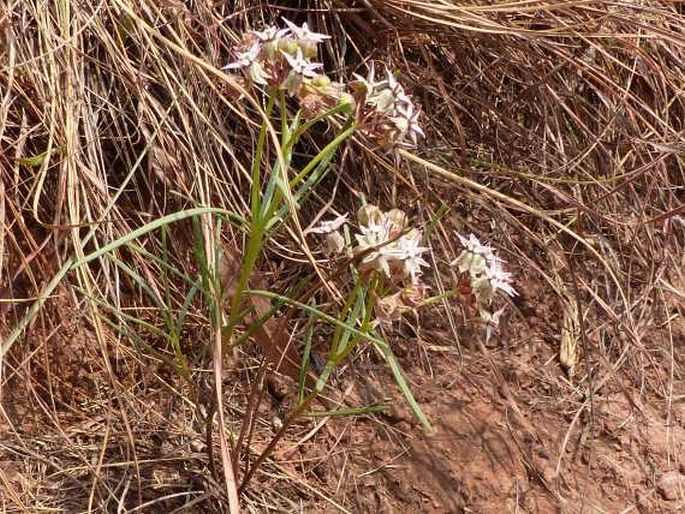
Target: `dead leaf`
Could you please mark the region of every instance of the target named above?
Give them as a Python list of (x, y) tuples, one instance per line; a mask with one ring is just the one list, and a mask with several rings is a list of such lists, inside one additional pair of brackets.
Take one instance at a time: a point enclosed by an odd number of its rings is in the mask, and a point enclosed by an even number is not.
[(575, 301), (564, 301), (564, 318), (561, 332), (559, 357), (560, 363), (569, 378), (573, 376), (578, 359), (578, 343), (580, 335), (580, 330), (578, 326), (578, 313)]
[[(272, 308), (271, 300), (258, 296), (250, 296), (247, 300), (252, 307), (245, 320), (250, 325), (259, 323), (262, 318), (269, 317), (256, 329), (255, 338), (272, 371), (286, 375), (297, 383), (299, 376), (301, 364), (301, 359), (291, 339), (288, 329), (288, 316), (278, 317), (273, 313), (269, 314)], [(236, 288), (240, 272), (240, 261), (232, 254), (224, 249), (219, 265), (219, 275), (225, 302), (230, 305), (236, 292)], [(253, 278), (250, 279), (250, 287), (255, 289), (268, 290), (268, 284), (260, 277), (254, 277), (258, 273), (253, 273)], [(313, 387), (315, 383), (315, 377), (309, 372), (306, 383), (308, 387)]]

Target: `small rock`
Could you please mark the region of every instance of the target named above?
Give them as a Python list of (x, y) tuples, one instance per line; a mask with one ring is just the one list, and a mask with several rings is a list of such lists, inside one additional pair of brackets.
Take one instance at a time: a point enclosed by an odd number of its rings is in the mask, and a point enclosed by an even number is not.
[(683, 487), (685, 487), (685, 476), (678, 471), (668, 471), (663, 474), (657, 486), (659, 494), (666, 500), (676, 500), (683, 495)]
[(206, 447), (206, 445), (202, 440), (198, 439), (192, 439), (189, 444), (191, 449), (192, 450), (197, 453), (204, 451)]
[(283, 421), (277, 416), (273, 416), (271, 419), (271, 426), (273, 430), (273, 431), (278, 432), (283, 426)]

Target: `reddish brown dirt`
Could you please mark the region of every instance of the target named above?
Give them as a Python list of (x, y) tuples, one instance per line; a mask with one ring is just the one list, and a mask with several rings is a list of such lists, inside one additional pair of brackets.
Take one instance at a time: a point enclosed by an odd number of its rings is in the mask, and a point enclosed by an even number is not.
[[(413, 374), (415, 389), (425, 410), (436, 426), (430, 435), (422, 435), (407, 412), (394, 412), (383, 422), (330, 421), (329, 426), (329, 449), (321, 440), (302, 449), (303, 468), (326, 489), (335, 490), (342, 482), (344, 502), (355, 512), (482, 512), (675, 512), (683, 507), (681, 463), (685, 461), (685, 410), (682, 404), (672, 405), (670, 428), (664, 405), (633, 405), (620, 391), (596, 394), (591, 422), (588, 410), (575, 419), (578, 403), (567, 411), (561, 401), (548, 401), (517, 387), (526, 374), (525, 365), (510, 369), (506, 385), (517, 391), (514, 401), (507, 399), (489, 366), (475, 360), (466, 362), (459, 372), (457, 359), (441, 356), (432, 378)], [(401, 404), (401, 398), (395, 395), (389, 403)]]
[[(682, 380), (670, 381), (671, 393), (661, 398), (621, 373), (599, 367), (595, 374), (592, 398), (586, 398), (587, 382), (577, 384), (565, 378), (552, 347), (539, 337), (515, 342), (504, 338), (488, 348), (462, 347), (462, 361), (447, 337), (428, 331), (432, 338), (405, 339), (396, 348), (419, 401), (435, 426), (431, 434), (423, 434), (391, 385), (392, 379), (381, 363), (365, 362), (357, 366), (352, 404), (384, 403), (394, 406), (389, 413), (374, 420), (331, 420), (313, 441), (300, 447), (299, 460), (276, 454), (301, 474), (355, 512), (499, 513), (504, 512), (679, 512), (685, 509), (685, 406)], [(681, 319), (671, 326), (675, 347), (685, 344), (685, 324)], [(642, 380), (670, 382), (663, 369), (645, 370)], [(664, 333), (653, 329), (644, 346), (664, 344)], [(555, 311), (551, 305), (537, 313), (546, 319)], [(335, 511), (330, 505), (320, 504), (320, 512)]]
[[(595, 512), (679, 512), (685, 507), (685, 388), (676, 371), (672, 380), (668, 365), (649, 367), (637, 375), (597, 365), (593, 377), (595, 392), (589, 399), (582, 369), (574, 381), (567, 380), (556, 359), (554, 305), (550, 303), (523, 317), (511, 316), (507, 334), (483, 347), (474, 342), (480, 333), (462, 336), (461, 357), (451, 337), (433, 320), (423, 318), (419, 338), (406, 326), (390, 337), (416, 397), (435, 427), (425, 435), (411, 416), (384, 363), (370, 348), (364, 349), (334, 386), (347, 406), (390, 404), (389, 412), (375, 416), (298, 422), (276, 448), (272, 461), (247, 489), (248, 509), (255, 513), (268, 511), (249, 502), (275, 492), (289, 499), (270, 511), (338, 512), (331, 500), (350, 512), (500, 513)], [(41, 344), (37, 329), (29, 333), (34, 349), (46, 355), (33, 361), (9, 360), (4, 372), (15, 374), (3, 391), (3, 425), (0, 434), (3, 489), (12, 512), (29, 512), (39, 504), (67, 512), (86, 508), (92, 490), (95, 505), (107, 503), (100, 512), (116, 507), (106, 488), (121, 496), (126, 482), (135, 490), (128, 434), (116, 411), (97, 411), (106, 374), (93, 371), (102, 356), (83, 331), (72, 328), (77, 319), (56, 310), (64, 323), (60, 332)], [(208, 474), (202, 427), (188, 422), (192, 413), (168, 391), (157, 386), (160, 376), (171, 381), (160, 362), (142, 377), (116, 363), (126, 357), (112, 348), (113, 371), (135, 395), (127, 399), (130, 419), (141, 473), (141, 496), (130, 493), (124, 503), (129, 509), (141, 501), (152, 501), (186, 488), (215, 492), (204, 479)], [(670, 340), (677, 351), (685, 342), (685, 322), (676, 318), (669, 328), (647, 330), (643, 345), (654, 350), (655, 362), (667, 362)], [(275, 431), (265, 423), (258, 424), (251, 443), (253, 453), (262, 450)], [(261, 411), (265, 420), (288, 413), (285, 404), (267, 395)], [(245, 400), (245, 391), (231, 390), (237, 376), (226, 375), (226, 406)], [(158, 503), (148, 512), (168, 512), (184, 504), (185, 499)], [(180, 512), (222, 511), (215, 502), (201, 503)], [(112, 468), (99, 468), (98, 488), (91, 489), (98, 459)], [(32, 373), (31, 388), (21, 380)], [(524, 327), (526, 316), (533, 324)]]

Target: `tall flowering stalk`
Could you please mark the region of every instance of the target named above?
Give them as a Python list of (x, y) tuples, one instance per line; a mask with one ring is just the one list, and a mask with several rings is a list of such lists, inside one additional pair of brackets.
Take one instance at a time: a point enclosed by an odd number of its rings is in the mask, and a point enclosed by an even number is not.
[[(285, 194), (301, 203), (329, 170), (334, 154), (343, 142), (356, 133), (377, 148), (398, 158), (400, 150), (415, 147), (425, 135), (420, 124), (421, 113), (394, 73), (386, 67), (380, 75), (372, 61), (365, 76), (356, 74), (347, 82), (336, 82), (326, 74), (322, 63), (318, 62), (319, 46), (331, 37), (312, 31), (306, 23), (300, 27), (285, 19), (283, 28), (273, 25), (247, 33), (233, 50), (232, 60), (223, 68), (265, 96), (266, 117), (274, 115), (274, 109), (280, 108), (280, 150), (285, 158), (268, 166), (262, 162), (268, 124), (263, 121), (253, 161), (249, 240), (233, 302), (229, 335), (239, 319), (237, 313), (242, 312), (241, 298), (269, 232), (280, 225), (294, 204), (282, 201)], [(365, 205), (358, 210), (355, 224), (344, 214), (303, 231), (307, 236), (323, 238), (325, 250), (331, 260), (342, 254), (348, 261), (348, 273), (335, 273), (348, 279), (340, 288), (345, 294), (339, 312), (330, 314), (310, 308), (320, 318), (335, 322), (328, 360), (312, 394), (320, 393), (335, 367), (341, 365), (358, 343), (370, 342), (386, 359), (401, 390), (417, 418), (428, 428), (429, 424), (412, 395), (388, 344), (377, 333), (426, 303), (428, 287), (423, 280), (423, 272), (429, 265), (425, 258), (429, 248), (419, 227), (411, 227), (407, 214), (398, 208), (385, 211), (374, 205)], [(502, 269), (503, 261), (496, 257), (492, 248), (481, 244), (473, 235), (468, 238), (458, 235), (465, 249), (452, 264), (469, 277), (481, 316), (486, 323), (488, 339), (499, 322), (503, 309), (492, 312), (496, 292), (515, 296), (510, 274)], [(338, 132), (331, 141), (294, 175), (281, 168), (281, 162), (290, 167), (295, 144), (318, 120), (335, 119)], [(266, 182), (263, 177), (263, 167), (268, 170)], [(289, 108), (298, 106), (294, 116)], [(303, 303), (295, 301), (300, 308), (306, 308)], [(306, 408), (304, 403), (296, 411)]]

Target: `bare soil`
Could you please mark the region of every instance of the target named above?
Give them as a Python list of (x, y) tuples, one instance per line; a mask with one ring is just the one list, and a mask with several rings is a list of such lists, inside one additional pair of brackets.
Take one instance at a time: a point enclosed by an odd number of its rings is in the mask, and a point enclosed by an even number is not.
[[(419, 331), (405, 324), (388, 332), (419, 403), (435, 427), (425, 434), (412, 417), (382, 360), (370, 349), (363, 349), (334, 385), (344, 406), (388, 404), (389, 411), (373, 416), (299, 420), (277, 446), (270, 460), (244, 493), (249, 511), (487, 513), (512, 512), (678, 512), (685, 507), (685, 388), (667, 363), (681, 360), (677, 353), (685, 342), (685, 321), (674, 315), (669, 323), (655, 319), (641, 342), (654, 356), (635, 377), (614, 362), (597, 358), (597, 348), (592, 347), (591, 381), (581, 365), (575, 376), (568, 378), (558, 363), (558, 335), (561, 328), (557, 305), (531, 283), (510, 314), (506, 332), (484, 347), (481, 333), (464, 333), (458, 347), (438, 316), (422, 315)], [(33, 512), (42, 507), (70, 513), (90, 508), (105, 513), (150, 502), (146, 512), (192, 512), (223, 511), (222, 505), (210, 499), (222, 489), (209, 477), (204, 428), (168, 388), (183, 387), (162, 365), (130, 366), (135, 352), (122, 356), (120, 347), (105, 349), (128, 405), (104, 408), (109, 380), (102, 366), (102, 350), (92, 346), (77, 314), (62, 311), (57, 301), (52, 311), (58, 330), (47, 336), (36, 327), (29, 330), (24, 352), (15, 352), (6, 363), (0, 431), (0, 469), (7, 512)], [(253, 457), (265, 448), (275, 431), (273, 420), (286, 418), (292, 398), (269, 387), (250, 443)], [(243, 372), (227, 372), (224, 386), (231, 419), (238, 421), (247, 392), (235, 387)], [(195, 490), (196, 504), (172, 495)], [(277, 490), (282, 502), (258, 499)], [(133, 438), (137, 454), (129, 452)], [(585, 344), (594, 345), (592, 333)]]
[[(387, 397), (392, 376), (371, 354), (362, 356), (348, 375), (349, 384), (340, 384), (355, 405), (384, 403), (393, 407), (388, 412), (373, 419), (331, 419), (305, 444), (299, 445), (296, 454), (277, 453), (276, 457), (292, 471), (328, 493), (352, 512), (498, 513), (503, 512), (679, 512), (685, 508), (685, 386), (670, 369), (681, 359), (673, 353), (685, 343), (685, 322), (677, 316), (680, 303), (671, 304), (672, 321), (655, 320), (638, 343), (655, 357), (644, 362), (644, 370), (635, 374), (630, 366), (602, 357), (596, 331), (584, 340), (590, 358), (579, 363), (580, 370), (569, 379), (558, 362), (558, 350), (561, 322), (557, 303), (529, 283), (505, 334), (487, 347), (474, 342), (481, 334), (466, 335), (458, 350), (438, 319), (423, 319), (423, 331), (409, 335), (412, 330), (398, 330), (394, 345), (420, 404), (435, 426), (427, 435), (416, 425), (399, 392)], [(625, 339), (620, 352), (630, 356), (622, 362), (629, 362), (638, 352)], [(316, 508), (323, 513), (336, 510), (324, 502)], [(589, 380), (582, 362), (589, 363), (593, 376)]]

